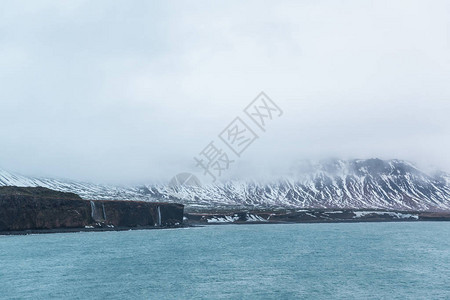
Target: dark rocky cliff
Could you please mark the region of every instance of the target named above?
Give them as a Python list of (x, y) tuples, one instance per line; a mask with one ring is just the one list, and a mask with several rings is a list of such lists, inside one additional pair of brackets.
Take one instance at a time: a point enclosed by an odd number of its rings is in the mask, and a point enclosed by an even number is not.
[(7, 187), (0, 187), (0, 231), (15, 231), (49, 229), (80, 228), (89, 228), (102, 227), (106, 228), (135, 227), (165, 227), (178, 225), (182, 223), (184, 206), (180, 204), (133, 201), (89, 201), (81, 199), (78, 195), (71, 193), (64, 193), (40, 187), (35, 188)]

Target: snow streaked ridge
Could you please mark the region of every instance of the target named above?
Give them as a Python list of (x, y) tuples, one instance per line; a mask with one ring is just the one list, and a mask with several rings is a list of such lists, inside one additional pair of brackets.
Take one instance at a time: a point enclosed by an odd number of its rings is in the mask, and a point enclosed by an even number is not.
[(272, 208), (276, 207), (293, 208), (343, 208), (366, 209), (417, 210), (450, 210), (450, 175), (442, 172), (431, 176), (419, 170), (412, 164), (398, 160), (385, 161), (377, 159), (368, 160), (330, 160), (318, 163), (303, 163), (302, 167), (296, 166), (290, 175), (267, 183), (237, 180), (199, 187), (180, 186), (175, 188), (168, 185), (150, 185), (143, 187), (121, 187), (71, 181), (28, 177), (6, 172), (0, 170), (0, 185), (33, 186), (41, 186), (60, 191), (78, 193), (83, 199), (115, 200), (171, 201), (185, 204), (191, 208), (207, 209), (233, 206), (259, 208)]
[(131, 187), (121, 187), (87, 183), (66, 180), (42, 178), (29, 177), (5, 171), (0, 170), (0, 186), (38, 187), (39, 186), (59, 191), (76, 193), (77, 194), (84, 199), (103, 200), (139, 200), (150, 201), (152, 200), (150, 196), (143, 195), (137, 188)]
[(147, 186), (149, 192), (155, 197), (161, 197), (197, 206), (240, 206), (302, 208), (349, 208), (364, 209), (369, 208), (399, 210), (450, 210), (450, 187), (448, 181), (449, 175), (444, 173), (433, 176), (428, 175), (418, 169), (410, 163), (398, 160), (385, 161), (377, 159), (367, 160), (332, 160), (316, 164), (308, 163), (308, 166), (292, 175), (264, 184), (256, 182), (230, 181), (225, 183), (205, 186), (201, 188), (195, 187), (180, 187), (175, 190), (166, 186)]

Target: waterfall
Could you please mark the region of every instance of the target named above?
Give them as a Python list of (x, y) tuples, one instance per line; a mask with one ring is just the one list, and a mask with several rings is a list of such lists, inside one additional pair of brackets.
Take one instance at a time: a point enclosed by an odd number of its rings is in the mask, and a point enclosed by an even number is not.
[(91, 215), (92, 219), (96, 220), (95, 219), (94, 217), (96, 212), (96, 207), (94, 202), (92, 201), (90, 201), (91, 209)]
[(106, 220), (106, 211), (104, 205), (104, 203), (102, 203), (103, 216), (104, 220), (105, 222)]
[(161, 226), (162, 225), (161, 214), (160, 206), (159, 205), (157, 209), (158, 215), (158, 226)]
[(96, 202), (94, 201), (90, 201), (91, 211), (91, 215), (92, 219), (96, 222), (102, 222), (106, 221), (106, 210), (103, 202), (102, 204), (101, 211), (97, 211), (96, 206)]

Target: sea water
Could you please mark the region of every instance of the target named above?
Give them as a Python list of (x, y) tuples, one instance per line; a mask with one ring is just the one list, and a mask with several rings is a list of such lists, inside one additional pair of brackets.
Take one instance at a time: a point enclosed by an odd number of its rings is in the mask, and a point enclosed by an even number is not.
[(51, 234), (20, 236), (0, 236), (0, 299), (450, 299), (450, 222), (426, 222), (406, 223), (307, 224), (265, 225), (222, 225), (183, 229)]

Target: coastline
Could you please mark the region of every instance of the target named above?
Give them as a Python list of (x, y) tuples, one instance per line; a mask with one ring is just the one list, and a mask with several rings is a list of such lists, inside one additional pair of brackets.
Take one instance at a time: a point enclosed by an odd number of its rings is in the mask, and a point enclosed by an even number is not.
[[(185, 222), (179, 225), (163, 226), (140, 226), (128, 227), (124, 226), (116, 227), (104, 227), (84, 228), (80, 227), (68, 228), (40, 229), (33, 229), (13, 231), (0, 231), (0, 236), (19, 235), (45, 234), (62, 233), (97, 232), (123, 231), (146, 230), (158, 230), (171, 229), (190, 228), (223, 225), (250, 225), (281, 224), (311, 224), (334, 223), (385, 223), (389, 222), (393, 223), (404, 222), (443, 222), (450, 221), (450, 212), (414, 212), (374, 210), (369, 211), (377, 213), (367, 214), (365, 218), (337, 218), (327, 219), (319, 217), (324, 214), (332, 214), (344, 210), (302, 210), (301, 212), (279, 213), (264, 211), (246, 211), (222, 213), (223, 214), (203, 212), (205, 213), (185, 213)], [(418, 218), (394, 218), (391, 214), (406, 214), (413, 216), (417, 214)], [(253, 216), (250, 220), (236, 219), (231, 219), (236, 215), (246, 216), (249, 215)], [(276, 215), (277, 218), (262, 220), (263, 216), (268, 214), (272, 216)], [(367, 212), (364, 210), (345, 210), (347, 214), (357, 212)], [(310, 215), (314, 213), (318, 216), (314, 219), (304, 218), (304, 215)], [(220, 220), (211, 222), (213, 219)], [(262, 218), (257, 221), (255, 218)], [(222, 222), (220, 218), (224, 219)]]
[(66, 228), (44, 229), (33, 229), (29, 230), (9, 231), (0, 231), (0, 236), (23, 235), (45, 234), (62, 233), (69, 233), (92, 232), (100, 232), (123, 231), (146, 230), (155, 230), (174, 229), (190, 227), (199, 227), (197, 226), (175, 225), (173, 226), (168, 226), (160, 227), (150, 226), (128, 227), (118, 227), (110, 228), (106, 227), (88, 228)]
[(440, 212), (418, 211), (373, 210), (373, 209), (360, 210), (346, 209), (299, 209), (301, 210), (273, 211), (260, 211), (256, 210), (246, 211), (237, 211), (193, 212), (185, 213), (185, 223), (197, 225), (246, 224), (275, 224), (298, 223), (349, 223), (372, 222), (412, 222), (435, 221), (450, 221), (450, 212), (444, 211)]

